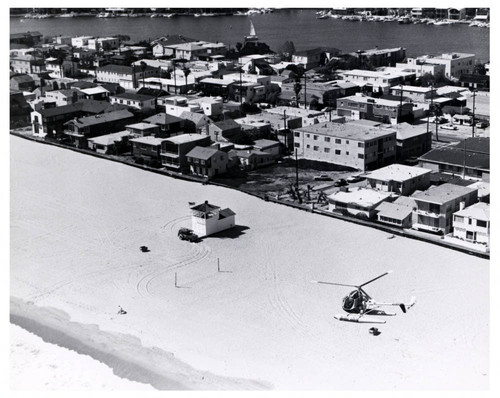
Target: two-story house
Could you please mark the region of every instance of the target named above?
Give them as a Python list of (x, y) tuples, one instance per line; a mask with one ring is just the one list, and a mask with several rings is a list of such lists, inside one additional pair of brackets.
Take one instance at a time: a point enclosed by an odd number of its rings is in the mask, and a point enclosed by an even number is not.
[(228, 163), (228, 154), (220, 150), (216, 147), (204, 147), (196, 146), (186, 154), (186, 160), (190, 167), (190, 172), (195, 175), (210, 178), (226, 172)]
[(477, 202), (479, 190), (448, 183), (437, 186), (433, 186), (425, 191), (416, 192), (411, 196), (415, 201), (418, 209), (414, 210), (417, 222), (413, 224), (413, 228), (423, 231), (441, 234), (447, 234), (451, 232), (452, 228), (453, 213), (454, 213)]
[(475, 243), (482, 243), (488, 246), (490, 245), (490, 204), (479, 202), (455, 212), (453, 216), (453, 236), (463, 240)]
[(417, 190), (423, 191), (429, 188), (431, 183), (430, 178), (431, 170), (426, 169), (419, 167), (408, 166), (399, 164), (394, 164), (369, 172), (366, 177), (367, 185), (370, 187), (381, 191), (394, 193), (400, 195), (408, 196)]
[(205, 147), (210, 145), (210, 137), (206, 135), (196, 134), (183, 134), (171, 137), (170, 137), (162, 141), (161, 148), (161, 161), (163, 166), (168, 169), (177, 172), (188, 173), (190, 168), (186, 155), (195, 147), (198, 146)]

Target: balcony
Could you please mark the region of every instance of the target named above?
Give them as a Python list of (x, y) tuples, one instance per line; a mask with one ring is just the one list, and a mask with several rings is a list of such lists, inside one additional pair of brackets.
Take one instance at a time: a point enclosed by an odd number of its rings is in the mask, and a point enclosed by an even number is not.
[(428, 211), (426, 210), (418, 209), (415, 211), (417, 215), (420, 215), (435, 218), (440, 218), (441, 216), (441, 214)]

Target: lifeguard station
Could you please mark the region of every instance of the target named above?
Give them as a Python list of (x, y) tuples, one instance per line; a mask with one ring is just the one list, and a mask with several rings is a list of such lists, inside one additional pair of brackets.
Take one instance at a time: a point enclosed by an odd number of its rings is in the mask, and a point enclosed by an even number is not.
[(220, 207), (210, 204), (206, 200), (204, 203), (197, 205), (191, 206), (192, 214), (192, 228), (194, 233), (200, 237), (212, 235), (221, 231), (235, 227), (235, 214), (232, 210), (228, 208), (221, 210)]

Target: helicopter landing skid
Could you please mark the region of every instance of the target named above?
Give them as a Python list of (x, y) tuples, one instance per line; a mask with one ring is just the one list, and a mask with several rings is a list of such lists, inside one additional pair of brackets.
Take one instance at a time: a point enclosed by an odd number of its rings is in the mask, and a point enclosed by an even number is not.
[(354, 322), (359, 323), (372, 323), (385, 324), (386, 322), (385, 320), (373, 319), (375, 318), (368, 317), (362, 314), (337, 314), (333, 316), (335, 317), (334, 318), (340, 321)]

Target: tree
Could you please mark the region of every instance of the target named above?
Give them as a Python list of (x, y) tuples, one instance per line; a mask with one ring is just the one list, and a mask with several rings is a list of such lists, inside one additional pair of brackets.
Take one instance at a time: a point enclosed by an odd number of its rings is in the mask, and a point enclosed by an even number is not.
[(290, 60), (292, 56), (296, 51), (294, 44), (292, 41), (285, 41), (281, 48), (281, 52), (286, 61), (288, 61)]
[(299, 106), (299, 102), (300, 94), (299, 94), (302, 88), (302, 86), (300, 82), (300, 77), (299, 79), (294, 85), (294, 89), (293, 87), (296, 97), (296, 101), (297, 107)]

